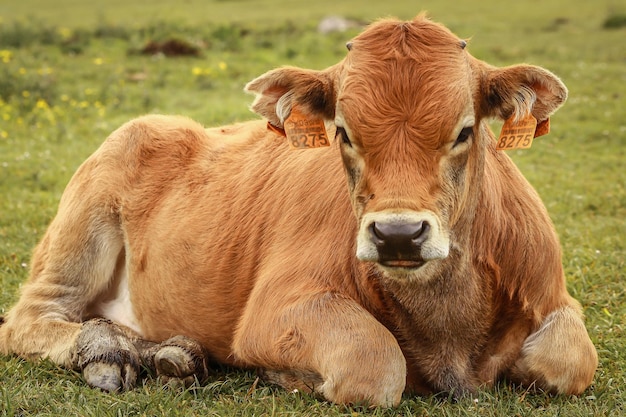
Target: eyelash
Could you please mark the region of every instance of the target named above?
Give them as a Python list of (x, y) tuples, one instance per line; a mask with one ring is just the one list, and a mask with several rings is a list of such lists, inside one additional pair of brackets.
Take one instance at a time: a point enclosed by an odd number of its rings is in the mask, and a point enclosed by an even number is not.
[(337, 126), (336, 131), (336, 135), (341, 135), (342, 142), (347, 145), (351, 147), (352, 147), (352, 144), (344, 128), (342, 127)]
[(462, 143), (465, 143), (470, 137), (473, 133), (473, 127), (466, 127), (462, 129), (453, 146), (453, 148)]

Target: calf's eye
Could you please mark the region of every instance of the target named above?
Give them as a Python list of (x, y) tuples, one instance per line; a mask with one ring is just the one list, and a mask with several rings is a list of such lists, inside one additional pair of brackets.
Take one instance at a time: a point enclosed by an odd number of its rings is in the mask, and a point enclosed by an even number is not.
[(471, 127), (466, 127), (462, 129), (457, 138), (453, 146), (454, 147), (455, 147), (460, 144), (463, 143), (467, 142), (470, 137), (473, 133), (473, 127), (469, 126)]
[(336, 131), (336, 136), (341, 136), (341, 139), (343, 143), (351, 147), (352, 147), (352, 144), (347, 134), (347, 133), (343, 127), (337, 126)]

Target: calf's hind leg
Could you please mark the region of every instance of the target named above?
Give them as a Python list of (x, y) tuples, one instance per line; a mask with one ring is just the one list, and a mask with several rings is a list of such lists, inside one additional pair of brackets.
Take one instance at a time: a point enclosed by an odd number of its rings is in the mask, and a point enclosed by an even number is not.
[(82, 323), (86, 319), (92, 317), (91, 306), (114, 286), (117, 279), (124, 274), (125, 252), (116, 197), (123, 180), (115, 176), (123, 171), (107, 166), (106, 162), (118, 159), (100, 159), (99, 154), (107, 151), (104, 146), (81, 166), (68, 185), (61, 199), (58, 212), (33, 254), (30, 278), (23, 287), (20, 299), (8, 312), (0, 328), (0, 353), (15, 354), (27, 359), (47, 358), (61, 366), (82, 371), (88, 384), (110, 391), (129, 388), (135, 385), (142, 361), (165, 377), (187, 378), (191, 374), (203, 378), (206, 373), (202, 367), (189, 365), (197, 362), (194, 343), (170, 343), (162, 353), (154, 345), (141, 340), (139, 335), (129, 329), (106, 320), (94, 319)]
[(530, 335), (524, 342), (520, 357), (516, 362), (512, 374), (513, 379), (528, 386), (534, 383), (537, 387), (550, 392), (572, 395), (579, 395), (591, 384), (598, 362), (597, 354), (584, 325), (579, 305), (573, 299), (571, 305), (559, 308), (547, 316), (538, 330)]
[(81, 322), (89, 306), (110, 282), (119, 262), (123, 243), (112, 225), (100, 223), (97, 234), (86, 233), (76, 242), (61, 242), (61, 236), (55, 232), (64, 217), (58, 215), (34, 254), (31, 278), (24, 286), (20, 299), (3, 320), (0, 330), (0, 352), (7, 354), (16, 354), (27, 359), (48, 358), (62, 367), (82, 371), (85, 379), (89, 385), (109, 391), (132, 388), (135, 384), (142, 364), (153, 370), (166, 381), (179, 379), (185, 386), (196, 380), (204, 380), (207, 376), (206, 354), (197, 342), (182, 336), (170, 339), (160, 344), (145, 341), (134, 331), (104, 319), (95, 319)]
[(81, 321), (89, 314), (89, 307), (109, 286), (123, 263), (123, 241), (116, 216), (100, 201), (87, 195), (82, 198), (73, 198), (75, 193), (82, 192), (81, 177), (88, 169), (83, 166), (68, 186), (60, 204), (59, 212), (33, 254), (31, 276), (23, 288), (20, 299), (7, 314), (4, 324), (0, 328), (0, 351), (6, 354), (15, 354), (28, 359), (47, 358), (64, 367), (83, 371), (89, 384), (107, 390), (114, 390), (131, 387), (135, 384), (139, 369), (140, 359), (137, 351), (133, 345), (131, 332), (104, 320)]
[(120, 193), (127, 181), (125, 168), (118, 163), (132, 157), (131, 149), (125, 147), (121, 132), (110, 139), (78, 169), (63, 193), (57, 214), (33, 254), (30, 278), (23, 287), (21, 297), (7, 314), (0, 328), (0, 353), (15, 354), (28, 359), (48, 358), (60, 366), (83, 371), (88, 383), (108, 391), (129, 388), (135, 385), (141, 362), (147, 358), (148, 367), (155, 368), (158, 375), (185, 380), (191, 375), (201, 378), (205, 376), (204, 362), (198, 358), (196, 342), (169, 341), (159, 349), (155, 345), (141, 340), (139, 335), (129, 329), (105, 320), (86, 320), (98, 315), (92, 311), (94, 304), (112, 289), (125, 273), (126, 255), (120, 217)]

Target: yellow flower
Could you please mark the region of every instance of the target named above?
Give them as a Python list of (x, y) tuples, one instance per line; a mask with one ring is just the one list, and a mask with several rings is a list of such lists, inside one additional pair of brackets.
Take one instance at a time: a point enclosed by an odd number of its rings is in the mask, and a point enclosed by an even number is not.
[(1, 133), (0, 131), (0, 136), (5, 139), (8, 138), (8, 132), (4, 131), (2, 131)]
[(72, 30), (68, 28), (64, 27), (62, 27), (58, 29), (58, 32), (62, 39), (64, 40), (68, 40), (72, 35)]
[(97, 65), (102, 65), (104, 62), (105, 61), (101, 58), (95, 58), (93, 61), (94, 64)]
[(64, 95), (60, 95), (62, 96), (60, 97), (63, 102), (65, 102), (69, 101), (69, 96), (66, 94), (62, 94)]
[(192, 70), (193, 75), (200, 77), (208, 76), (212, 76), (211, 75), (213, 72), (211, 68), (206, 68), (194, 67)]
[(30, 92), (25, 90), (23, 92), (22, 90), (22, 95), (25, 99), (26, 98), (30, 97)]
[(18, 72), (20, 75), (24, 75), (28, 72), (27, 71), (25, 68), (21, 67), (22, 68), (19, 68)]
[(11, 60), (13, 55), (12, 51), (8, 50), (0, 50), (0, 58), (2, 59), (3, 63), (9, 63)]
[(49, 109), (49, 106), (47, 102), (43, 99), (38, 99), (36, 104), (36, 108), (39, 109)]
[(11, 115), (7, 113), (3, 113), (2, 118), (5, 121), (9, 121), (11, 119)]
[(227, 69), (227, 64), (225, 62), (221, 61), (218, 65), (219, 69), (223, 71)]

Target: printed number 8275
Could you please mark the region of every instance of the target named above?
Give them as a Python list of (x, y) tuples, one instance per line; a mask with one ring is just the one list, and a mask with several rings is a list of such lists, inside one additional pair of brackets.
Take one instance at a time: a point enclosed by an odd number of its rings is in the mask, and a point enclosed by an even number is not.
[(291, 143), (292, 147), (297, 148), (313, 148), (318, 147), (329, 146), (329, 142), (327, 137), (326, 137), (325, 133), (310, 133), (306, 134), (300, 134), (296, 135), (291, 139)]
[(497, 144), (497, 149), (506, 149), (529, 148), (532, 144), (533, 135), (529, 133), (524, 135), (513, 135), (515, 134), (501, 136)]

